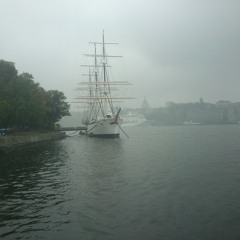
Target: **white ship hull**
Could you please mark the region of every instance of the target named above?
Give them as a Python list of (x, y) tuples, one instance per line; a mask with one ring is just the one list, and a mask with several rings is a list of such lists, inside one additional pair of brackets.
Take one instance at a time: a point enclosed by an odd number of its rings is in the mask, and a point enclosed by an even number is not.
[(120, 136), (120, 131), (119, 133), (120, 128), (119, 127), (116, 123), (112, 124), (107, 120), (105, 119), (103, 119), (87, 126), (87, 132), (86, 132), (89, 137), (93, 137), (110, 138), (116, 138)]

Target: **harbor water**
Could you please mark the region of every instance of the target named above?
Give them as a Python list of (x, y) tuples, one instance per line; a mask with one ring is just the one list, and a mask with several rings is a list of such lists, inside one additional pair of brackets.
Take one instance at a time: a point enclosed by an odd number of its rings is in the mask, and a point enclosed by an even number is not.
[(42, 143), (22, 148), (8, 154), (1, 154), (0, 159), (0, 240), (25, 239), (73, 240), (77, 239), (116, 240), (177, 240), (219, 240), (223, 239), (230, 240), (240, 239), (240, 125), (216, 125), (210, 126), (198, 125), (192, 126), (124, 127), (130, 138), (125, 137), (123, 133), (120, 139), (97, 139), (79, 135), (60, 140)]

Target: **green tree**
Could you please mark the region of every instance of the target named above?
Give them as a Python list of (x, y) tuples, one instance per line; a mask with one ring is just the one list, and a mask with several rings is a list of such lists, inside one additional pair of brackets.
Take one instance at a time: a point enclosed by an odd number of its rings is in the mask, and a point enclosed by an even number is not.
[(56, 90), (45, 91), (38, 83), (34, 82), (33, 76), (28, 73), (23, 73), (18, 75), (13, 63), (0, 60), (0, 127), (32, 128), (33, 129), (52, 129), (57, 121), (59, 121), (63, 116), (70, 115), (69, 110), (70, 106), (66, 101), (65, 103), (66, 98), (63, 93)]
[(45, 93), (47, 94), (46, 101), (46, 106), (47, 112), (46, 119), (47, 117), (48, 128), (53, 128), (56, 122), (57, 122), (64, 116), (70, 116), (70, 111), (69, 113), (70, 105), (66, 102), (65, 101), (66, 97), (65, 97), (63, 92), (56, 90), (50, 90)]
[(0, 60), (0, 127), (6, 127), (8, 124), (13, 108), (12, 106), (7, 100), (8, 93), (6, 89), (7, 89), (10, 82), (17, 78), (17, 71), (15, 67), (14, 63), (5, 61), (4, 60)]
[(0, 60), (0, 93), (4, 88), (11, 80), (16, 79), (18, 73), (13, 62), (9, 62), (2, 60)]
[(39, 126), (39, 119), (44, 112), (44, 105), (41, 101), (41, 97), (45, 92), (38, 84), (33, 81), (33, 76), (28, 73), (22, 73), (15, 79), (11, 81), (6, 89), (7, 96), (5, 98), (12, 107), (11, 116), (9, 122), (9, 126), (13, 127), (22, 128), (28, 127), (35, 128)]
[(0, 128), (3, 127), (8, 127), (8, 124), (11, 117), (11, 115), (13, 108), (11, 104), (10, 104), (5, 100), (1, 101), (0, 102)]

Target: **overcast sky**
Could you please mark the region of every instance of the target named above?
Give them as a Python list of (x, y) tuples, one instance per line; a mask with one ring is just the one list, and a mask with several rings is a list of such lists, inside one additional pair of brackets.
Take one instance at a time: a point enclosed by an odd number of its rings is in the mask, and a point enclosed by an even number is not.
[[(82, 70), (80, 66), (85, 60), (83, 54), (89, 52), (89, 41), (97, 41), (101, 40), (102, 31), (104, 28), (106, 40), (120, 43), (115, 53), (120, 53), (124, 57), (121, 61), (125, 78), (134, 84), (129, 91), (138, 99), (128, 104), (132, 107), (139, 107), (145, 96), (151, 107), (164, 106), (167, 101), (179, 102), (195, 102), (202, 98), (206, 102), (214, 103), (219, 100), (240, 101), (240, 0), (234, 0), (79, 0), (0, 0), (0, 59), (14, 62), (19, 73), (26, 72), (30, 73), (34, 76), (34, 80), (47, 90), (52, 89), (62, 90), (70, 102), (76, 94), (73, 90), (81, 79)], [(114, 75), (120, 75), (119, 70), (113, 68)]]

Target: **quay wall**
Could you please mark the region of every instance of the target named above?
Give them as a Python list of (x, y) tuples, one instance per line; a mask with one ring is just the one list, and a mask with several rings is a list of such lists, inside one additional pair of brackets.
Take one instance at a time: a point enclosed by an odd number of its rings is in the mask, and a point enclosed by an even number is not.
[(64, 132), (50, 132), (46, 133), (42, 133), (29, 135), (10, 135), (0, 136), (0, 151), (5, 152), (10, 152), (14, 150), (19, 147), (27, 145), (45, 141), (49, 141), (54, 140), (61, 139), (66, 137), (66, 133)]

